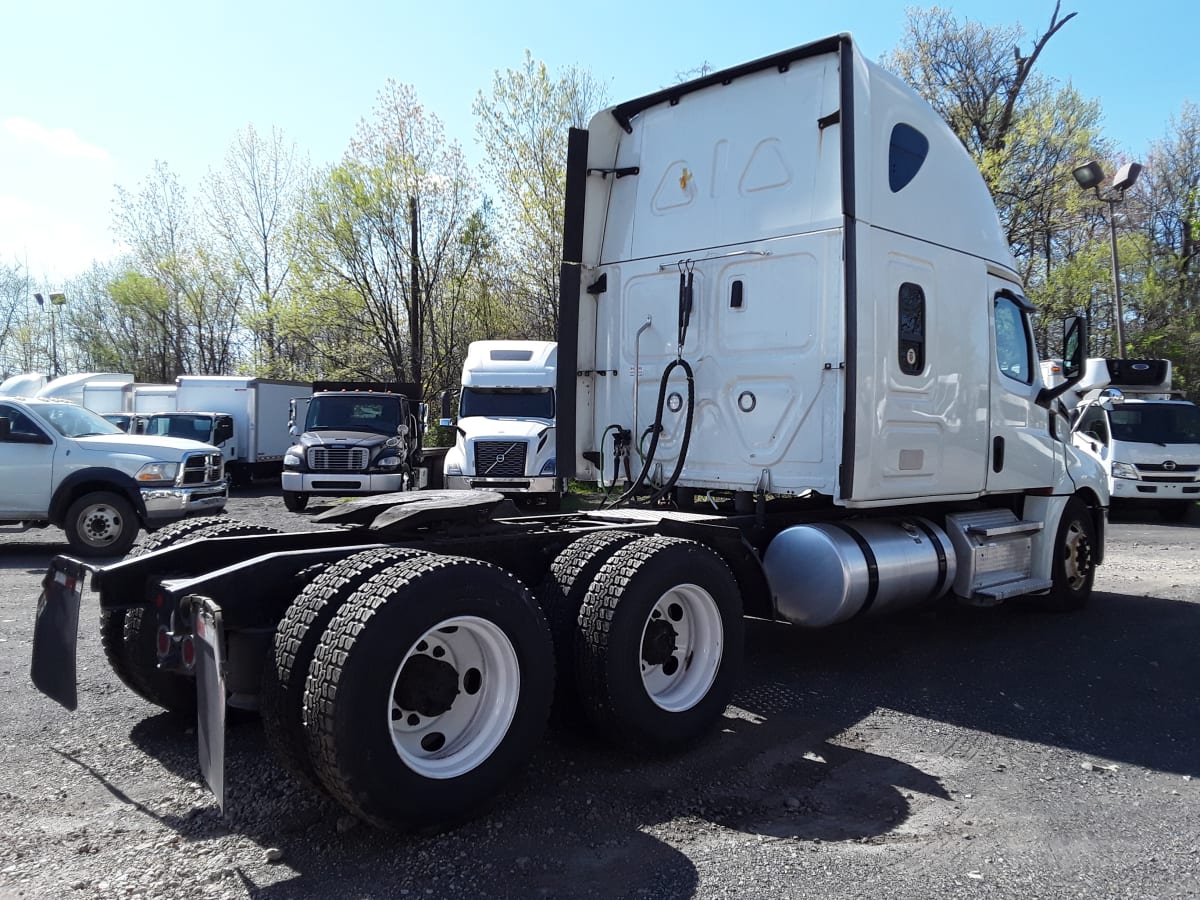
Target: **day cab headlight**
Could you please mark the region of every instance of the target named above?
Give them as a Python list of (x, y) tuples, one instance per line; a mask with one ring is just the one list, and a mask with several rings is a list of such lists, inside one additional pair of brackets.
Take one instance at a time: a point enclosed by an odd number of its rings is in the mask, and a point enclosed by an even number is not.
[(1135, 466), (1129, 463), (1113, 461), (1112, 466), (1112, 473), (1113, 477), (1123, 479), (1138, 480), (1140, 477)]
[(178, 462), (153, 462), (143, 465), (134, 476), (136, 481), (144, 483), (174, 482), (178, 471)]
[(301, 455), (290, 449), (284, 456), (283, 461), (283, 465), (287, 467), (300, 467), (303, 461)]
[(444, 475), (461, 476), (463, 475), (462, 466), (457, 463), (446, 463), (444, 469)]
[(542, 476), (552, 476), (556, 474), (556, 458), (552, 457), (543, 464), (539, 474)]
[(376, 467), (383, 469), (393, 469), (399, 467), (402, 463), (402, 458), (396, 455), (391, 455), (379, 459), (376, 463)]

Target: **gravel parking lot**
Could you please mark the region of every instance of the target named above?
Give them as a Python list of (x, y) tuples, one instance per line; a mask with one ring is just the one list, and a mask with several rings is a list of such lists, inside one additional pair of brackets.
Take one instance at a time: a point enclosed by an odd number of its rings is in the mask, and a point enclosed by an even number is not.
[[(661, 759), (630, 758), (574, 731), (552, 731), (522, 777), (476, 818), (440, 835), (379, 833), (344, 815), (340, 807), (291, 783), (273, 764), (256, 720), (242, 721), (229, 732), (226, 763), (230, 808), (223, 818), (200, 778), (193, 730), (137, 698), (108, 669), (96, 635), (94, 599), (86, 596), (80, 636), (80, 709), (71, 715), (33, 690), (28, 673), (35, 601), (46, 565), (65, 547), (57, 530), (0, 536), (0, 831), (0, 898), (622, 897), (703, 898), (1197, 897), (1200, 887), (1200, 522), (1165, 526), (1150, 513), (1114, 520), (1091, 608), (1059, 617), (1008, 608), (973, 610), (946, 605), (817, 633), (752, 621), (741, 689), (718, 729), (684, 755)], [(228, 510), (236, 517), (265, 524), (310, 527), (308, 516), (287, 514), (275, 491), (237, 493)]]

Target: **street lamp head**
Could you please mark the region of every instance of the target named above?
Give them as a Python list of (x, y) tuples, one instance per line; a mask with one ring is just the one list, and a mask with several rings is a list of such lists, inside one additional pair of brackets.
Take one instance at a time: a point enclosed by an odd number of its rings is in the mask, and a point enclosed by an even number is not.
[(1089, 162), (1073, 170), (1073, 176), (1082, 190), (1096, 189), (1104, 179), (1103, 170), (1098, 162), (1094, 161)]
[(49, 296), (50, 302), (55, 305), (64, 305), (66, 301), (65, 293), (61, 292), (52, 292)]
[(44, 307), (44, 303), (45, 297), (40, 293), (35, 293), (34, 298), (40, 307)]
[(1142, 165), (1135, 162), (1131, 162), (1126, 164), (1115, 174), (1113, 182), (1113, 188), (1123, 193), (1134, 185), (1142, 169)]

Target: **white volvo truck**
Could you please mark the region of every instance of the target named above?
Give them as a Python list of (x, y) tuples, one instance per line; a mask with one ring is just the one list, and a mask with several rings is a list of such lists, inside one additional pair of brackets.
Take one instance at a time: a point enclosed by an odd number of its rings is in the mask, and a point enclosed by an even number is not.
[[(1051, 389), (1042, 380), (1026, 298), (985, 183), (959, 140), (920, 97), (839, 34), (603, 110), (569, 138), (556, 393), (557, 475), (593, 479), (610, 491), (606, 508), (570, 515), (511, 517), (495, 491), (414, 491), (347, 503), (316, 517), (331, 530), (228, 536), (229, 532), (164, 535), (150, 552), (104, 568), (60, 557), (49, 571), (34, 640), (34, 684), (69, 708), (77, 703), (73, 619), (88, 582), (104, 615), (140, 615), (154, 597), (159, 651), (153, 676), (173, 688), (145, 694), (163, 706), (199, 703), (201, 766), (218, 797), (224, 797), (223, 726), (226, 705), (258, 707), (268, 739), (285, 767), (369, 822), (398, 828), (445, 824), (480, 808), (536, 750), (553, 701), (575, 707), (601, 738), (640, 752), (684, 751), (717, 723), (733, 693), (743, 661), (743, 615), (816, 629), (944, 597), (979, 606), (1017, 601), (1052, 611), (1084, 606), (1102, 555), (1108, 491), (1098, 463), (1074, 447), (1057, 397), (1078, 382), (1086, 352), (1086, 328), (1075, 318), (1064, 329), (1065, 382)], [(147, 655), (136, 634), (110, 648), (114, 665), (145, 668)]]
[(557, 344), (545, 341), (491, 340), (471, 342), (462, 370), (458, 421), (443, 417), (442, 424), (455, 426), (455, 445), (446, 452), (443, 469), (445, 487), (451, 489), (485, 488), (516, 498), (540, 500), (548, 509), (558, 508), (564, 485), (556, 472), (555, 403)]

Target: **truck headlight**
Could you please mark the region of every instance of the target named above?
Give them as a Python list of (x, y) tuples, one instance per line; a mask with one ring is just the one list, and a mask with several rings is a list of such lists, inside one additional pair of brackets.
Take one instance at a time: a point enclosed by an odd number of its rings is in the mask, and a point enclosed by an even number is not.
[(402, 459), (397, 455), (388, 455), (377, 460), (376, 466), (381, 469), (393, 469), (399, 467), (402, 463)]
[(462, 467), (460, 464), (451, 462), (445, 464), (444, 471), (444, 475), (461, 476), (463, 475)]
[(174, 482), (178, 469), (178, 463), (172, 462), (151, 462), (142, 466), (135, 475), (135, 480), (139, 482)]
[(551, 457), (542, 466), (539, 474), (542, 476), (554, 476), (556, 473), (556, 458)]
[(1135, 480), (1140, 480), (1139, 473), (1134, 465), (1127, 463), (1114, 461), (1112, 464), (1112, 475), (1116, 478)]
[(290, 450), (284, 455), (283, 462), (284, 467), (301, 467), (303, 460), (301, 455), (293, 451)]

